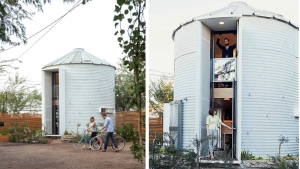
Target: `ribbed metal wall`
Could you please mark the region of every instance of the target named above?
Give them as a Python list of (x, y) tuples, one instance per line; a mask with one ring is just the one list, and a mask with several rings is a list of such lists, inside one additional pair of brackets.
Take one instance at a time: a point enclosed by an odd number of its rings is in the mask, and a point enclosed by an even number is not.
[(197, 40), (196, 36), (196, 26), (197, 28), (196, 22), (185, 26), (179, 30), (176, 34), (174, 41), (175, 49), (174, 55), (175, 59), (174, 64), (175, 73), (174, 82), (174, 100), (181, 100), (187, 97), (189, 101), (183, 101), (183, 129), (182, 127), (183, 133), (183, 149), (190, 145), (191, 141), (195, 136), (195, 117), (196, 109), (195, 111), (196, 83), (196, 44)]
[(241, 149), (252, 152), (254, 156), (259, 156), (266, 157), (269, 155), (274, 155), (278, 153), (279, 142), (278, 139), (281, 134), (289, 139), (289, 142), (282, 144), (281, 151), (281, 155), (291, 154), (296, 155), (299, 151), (299, 141), (298, 143), (299, 134), (298, 125), (299, 119), (293, 116), (295, 108), (299, 107), (298, 97), (299, 83), (298, 74), (299, 70), (298, 49), (299, 42), (298, 41), (299, 31), (285, 23), (272, 19), (268, 19), (256, 17), (242, 17), (240, 27), (242, 30), (242, 70), (238, 71), (242, 73), (242, 82), (242, 99), (241, 103), (242, 108), (241, 117)]
[[(96, 123), (103, 123), (104, 121), (99, 113), (99, 108), (115, 108), (115, 95), (114, 91), (115, 81), (114, 74), (115, 76), (115, 69), (109, 66), (88, 64), (67, 64), (69, 65), (53, 66), (46, 69), (56, 69), (61, 68), (65, 69), (65, 130), (70, 131), (76, 132), (77, 128), (77, 123), (80, 123), (79, 132), (83, 132), (86, 127), (86, 125), (89, 121), (91, 116), (94, 116)], [(113, 119), (114, 124), (115, 122), (115, 114), (106, 114)]]
[(200, 132), (201, 133), (197, 134), (203, 138), (207, 137), (206, 126), (206, 117), (207, 119), (210, 103), (210, 69), (212, 69), (210, 66), (210, 41), (211, 35), (210, 28), (202, 24), (202, 35), (201, 41), (202, 41), (201, 45), (200, 54), (200, 61), (201, 73), (198, 79), (200, 79), (201, 87), (200, 101), (200, 105), (198, 113), (200, 113), (200, 118), (198, 123), (197, 121), (196, 124), (199, 123)]

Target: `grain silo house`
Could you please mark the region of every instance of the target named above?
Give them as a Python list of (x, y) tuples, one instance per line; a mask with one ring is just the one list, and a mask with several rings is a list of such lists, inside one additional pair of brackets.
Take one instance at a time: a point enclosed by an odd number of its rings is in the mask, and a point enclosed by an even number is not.
[(91, 54), (80, 48), (76, 48), (71, 52), (56, 60), (48, 64), (42, 68), (42, 124), (46, 127), (48, 135), (63, 135), (65, 131), (72, 132), (70, 131), (76, 132), (78, 123), (82, 125), (78, 128), (78, 132), (82, 133), (84, 128), (86, 128), (86, 124), (90, 122), (90, 117), (94, 115), (96, 123), (103, 123), (104, 121), (101, 117), (100, 112), (104, 112), (115, 121), (115, 94), (114, 89), (115, 85), (115, 81), (114, 77), (115, 73), (115, 67), (103, 60)]
[[(288, 137), (289, 142), (281, 145), (281, 156), (289, 154), (297, 155), (299, 151), (299, 75), (299, 56), (298, 47), (299, 27), (289, 21), (279, 14), (253, 8), (242, 2), (234, 2), (223, 8), (194, 18), (190, 21), (182, 24), (173, 32), (174, 50), (174, 101), (166, 105), (164, 115), (164, 132), (172, 131), (176, 137), (176, 146), (184, 148), (191, 146), (191, 140), (197, 136), (203, 138), (207, 137), (206, 130), (206, 119), (210, 107), (214, 107), (221, 120), (226, 124), (235, 128), (233, 131), (223, 126), (218, 130), (218, 137), (231, 148), (233, 157), (240, 162), (242, 150), (251, 152), (254, 156), (266, 158), (278, 154), (280, 136)], [(229, 38), (230, 46), (237, 44), (231, 56), (224, 56), (216, 43), (220, 35), (220, 44), (224, 46), (224, 39)], [(218, 143), (216, 152), (222, 151), (224, 147)]]

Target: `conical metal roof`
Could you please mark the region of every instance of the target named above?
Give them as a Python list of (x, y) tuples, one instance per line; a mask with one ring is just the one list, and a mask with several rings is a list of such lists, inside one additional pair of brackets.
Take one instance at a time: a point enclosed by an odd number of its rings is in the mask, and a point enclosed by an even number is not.
[(256, 9), (252, 7), (247, 5), (246, 3), (239, 1), (235, 2), (233, 2), (229, 4), (229, 6), (220, 9), (206, 14), (195, 17), (190, 21), (180, 24), (180, 26), (173, 31), (172, 38), (174, 39), (176, 32), (184, 26), (189, 24), (197, 20), (209, 19), (211, 18), (228, 17), (226, 18), (233, 17), (238, 17), (247, 16), (260, 17), (271, 18), (284, 22), (297, 29), (299, 29), (298, 25), (291, 23), (291, 21), (285, 18), (281, 15), (271, 12), (263, 10)]
[(75, 48), (73, 51), (63, 56), (48, 64), (43, 67), (43, 69), (48, 67), (57, 65), (74, 64), (88, 64), (105, 65), (110, 66), (115, 68), (115, 67), (106, 61), (99, 58), (85, 51), (84, 49), (80, 48)]
[(273, 17), (281, 20), (286, 22), (290, 22), (281, 15), (271, 12), (263, 10), (256, 9), (252, 7), (247, 5), (246, 3), (239, 1), (235, 2), (233, 2), (229, 4), (230, 5), (226, 7), (209, 13), (194, 18), (194, 20), (205, 18), (223, 16), (238, 15), (245, 16), (250, 15), (266, 17), (272, 18)]

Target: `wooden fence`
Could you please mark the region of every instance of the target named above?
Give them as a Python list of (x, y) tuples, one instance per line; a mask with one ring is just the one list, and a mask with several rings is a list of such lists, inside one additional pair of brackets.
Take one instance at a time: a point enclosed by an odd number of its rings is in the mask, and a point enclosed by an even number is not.
[(155, 132), (159, 133), (163, 133), (163, 119), (161, 118), (150, 118), (149, 121), (149, 143), (151, 144), (153, 140), (155, 137)]
[[(116, 115), (116, 126), (117, 126), (123, 123), (128, 122), (132, 123), (135, 129), (136, 132), (138, 128), (138, 113), (134, 111), (125, 111), (123, 112), (117, 112)], [(152, 142), (152, 141), (154, 138), (153, 132), (154, 133), (156, 132), (154, 131), (161, 133), (163, 132), (163, 123), (161, 118), (153, 118), (149, 119), (149, 141)], [(143, 126), (142, 130), (142, 134), (145, 134), (145, 130)], [(142, 112), (143, 116), (145, 112)]]
[(29, 128), (33, 128), (35, 124), (37, 125), (37, 129), (41, 129), (42, 128), (41, 123), (42, 125), (42, 115), (40, 114), (0, 114), (0, 124), (3, 124), (4, 122), (4, 126), (0, 126), (0, 131), (1, 131), (6, 127), (10, 127), (12, 122), (16, 122), (20, 124), (17, 125), (20, 126), (22, 122), (27, 123), (27, 125)]
[[(138, 131), (138, 113), (135, 111), (124, 111), (122, 112), (116, 112), (116, 126), (121, 125), (123, 123), (127, 122), (132, 123), (136, 132)], [(145, 129), (146, 128), (142, 127), (142, 134), (145, 135)], [(145, 115), (145, 112), (142, 112), (142, 115)]]

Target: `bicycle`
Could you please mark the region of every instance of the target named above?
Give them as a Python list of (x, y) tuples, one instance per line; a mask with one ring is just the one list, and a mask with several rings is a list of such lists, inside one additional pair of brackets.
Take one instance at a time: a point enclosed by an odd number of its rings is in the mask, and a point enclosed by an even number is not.
[[(99, 133), (98, 131), (98, 135), (92, 138), (91, 137), (90, 143), (92, 151), (93, 150), (99, 150), (102, 146), (105, 140), (106, 136), (105, 132), (100, 131)], [(115, 133), (113, 134), (116, 142), (118, 146), (117, 150), (121, 151), (125, 146), (126, 140), (120, 136)], [(109, 139), (108, 146), (112, 148), (114, 150), (116, 150), (116, 148), (115, 148), (113, 143), (111, 139)]]
[(85, 130), (83, 135), (81, 135), (77, 133), (73, 138), (73, 144), (74, 148), (78, 149), (82, 149), (86, 146), (85, 145), (90, 143), (90, 138), (87, 134), (87, 130), (86, 132)]

